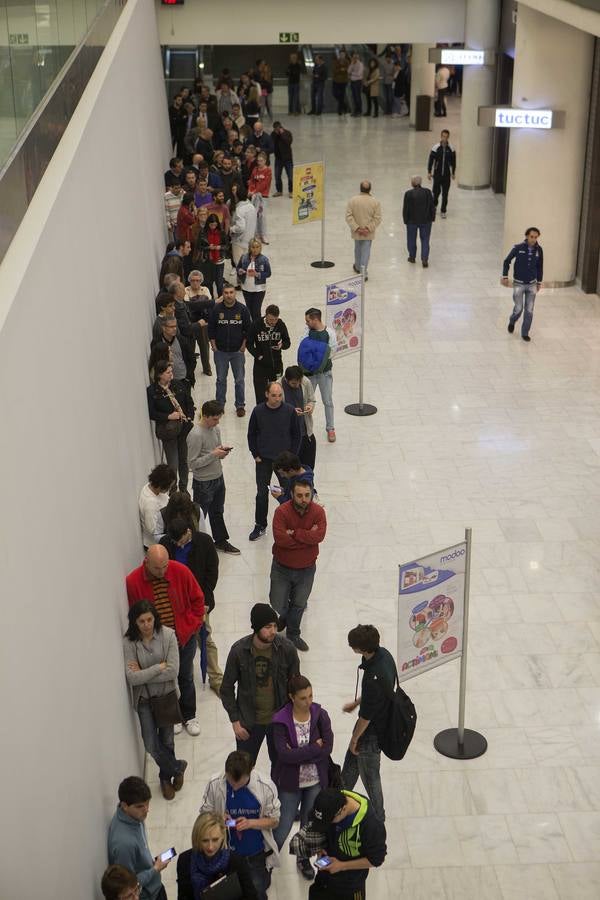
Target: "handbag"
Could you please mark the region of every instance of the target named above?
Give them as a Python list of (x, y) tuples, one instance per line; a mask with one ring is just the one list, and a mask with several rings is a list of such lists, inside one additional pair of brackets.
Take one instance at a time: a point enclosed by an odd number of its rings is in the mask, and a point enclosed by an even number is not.
[(208, 900), (243, 900), (244, 896), (237, 873), (233, 872), (219, 879), (202, 892), (202, 898)]
[[(174, 689), (166, 694), (159, 696), (151, 696), (147, 684), (144, 685), (147, 697), (153, 716), (156, 727), (164, 727), (182, 723), (183, 719), (176, 690)], [(135, 652), (138, 665), (140, 664), (136, 645)], [(163, 654), (164, 652), (164, 642), (163, 644)]]
[[(334, 788), (340, 790), (344, 788), (341, 766), (334, 761), (331, 755), (329, 754), (327, 766), (327, 788)], [(320, 716), (317, 722), (322, 739), (323, 735), (320, 725)]]
[(180, 420), (168, 420), (156, 423), (155, 432), (158, 439), (164, 442), (176, 439), (180, 434), (184, 423)]

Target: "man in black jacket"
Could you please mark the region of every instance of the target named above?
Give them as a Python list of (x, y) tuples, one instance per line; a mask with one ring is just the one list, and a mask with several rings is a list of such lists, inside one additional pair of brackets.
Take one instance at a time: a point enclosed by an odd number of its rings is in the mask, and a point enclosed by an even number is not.
[(421, 256), (423, 268), (427, 268), (429, 255), (431, 227), (435, 217), (435, 206), (431, 190), (422, 187), (422, 176), (411, 176), (411, 190), (405, 191), (403, 203), (403, 220), (407, 228), (408, 263), (415, 263), (417, 248), (417, 231), (419, 235), (421, 243)]
[(298, 653), (292, 642), (277, 633), (278, 614), (268, 604), (258, 603), (253, 606), (250, 616), (253, 633), (237, 641), (232, 645), (228, 655), (220, 693), (221, 700), (231, 722), (236, 739), (237, 749), (249, 753), (255, 763), (265, 735), (271, 761), (275, 759), (271, 722), (273, 713), (288, 701), (287, 687), (289, 678), (300, 671)]
[(245, 416), (245, 352), (247, 338), (251, 323), (250, 315), (245, 305), (236, 301), (234, 286), (227, 284), (223, 288), (223, 302), (216, 305), (210, 314), (208, 322), (208, 337), (213, 350), (216, 372), (216, 399), (224, 408), (226, 399), (228, 370), (231, 364), (235, 386), (235, 404), (237, 417)]
[(262, 122), (258, 121), (253, 125), (253, 133), (246, 140), (245, 146), (254, 145), (258, 151), (262, 150), (267, 156), (267, 165), (270, 165), (270, 154), (272, 154), (274, 150), (272, 138), (264, 131)]
[(265, 534), (267, 525), (268, 504), (270, 480), (274, 471), (274, 461), (284, 451), (298, 452), (301, 438), (297, 415), (293, 407), (283, 401), (283, 388), (276, 382), (269, 385), (265, 395), (266, 400), (255, 407), (251, 415), (248, 427), (248, 446), (255, 461), (257, 490), (255, 506), (255, 525), (249, 536), (249, 541), (254, 541)]
[[(212, 638), (212, 631), (209, 620), (209, 614), (215, 607), (214, 590), (217, 583), (219, 566), (218, 555), (212, 538), (206, 533), (193, 530), (192, 524), (181, 517), (176, 517), (171, 521), (167, 534), (159, 541), (167, 550), (170, 558), (187, 566), (200, 585), (204, 594), (206, 610), (204, 624), (206, 632), (207, 672), (211, 689), (219, 696), (223, 675), (218, 662), (218, 650)], [(201, 635), (198, 631), (198, 641), (201, 648)]]
[(353, 789), (360, 775), (374, 813), (382, 821), (386, 821), (380, 775), (380, 750), (378, 734), (385, 725), (397, 676), (395, 661), (387, 649), (380, 646), (380, 634), (373, 625), (358, 625), (348, 633), (348, 643), (353, 652), (362, 656), (362, 661), (359, 667), (363, 672), (361, 695), (343, 706), (344, 712), (350, 713), (359, 706), (359, 715), (354, 727), (348, 750), (343, 764), (342, 779), (346, 788)]
[(311, 93), (311, 109), (308, 115), (321, 115), (323, 110), (324, 87), (328, 74), (327, 68), (321, 55), (316, 55), (312, 74)]
[(456, 161), (456, 152), (449, 142), (450, 131), (446, 129), (442, 129), (439, 142), (433, 146), (429, 155), (427, 168), (429, 181), (433, 178), (433, 194), (434, 202), (436, 209), (440, 193), (442, 194), (441, 217), (446, 218), (448, 195), (451, 180), (455, 179)]
[(253, 379), (257, 405), (263, 401), (269, 384), (279, 378), (283, 373), (282, 350), (289, 349), (291, 342), (286, 324), (279, 317), (280, 309), (274, 303), (266, 307), (264, 316), (253, 322), (248, 335), (247, 348), (249, 353), (254, 357)]
[(287, 176), (289, 197), (293, 197), (293, 155), (291, 146), (293, 141), (293, 136), (291, 132), (283, 127), (279, 121), (273, 123), (273, 131), (271, 135), (274, 149), (275, 165), (275, 193), (272, 195), (276, 197), (282, 196), (283, 189), (282, 176), (282, 171), (285, 170)]

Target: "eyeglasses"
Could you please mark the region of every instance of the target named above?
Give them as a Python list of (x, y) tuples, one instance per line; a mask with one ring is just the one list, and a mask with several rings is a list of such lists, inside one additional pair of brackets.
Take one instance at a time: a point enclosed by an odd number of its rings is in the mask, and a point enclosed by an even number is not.
[(140, 897), (142, 888), (141, 884), (137, 883), (135, 887), (128, 892), (119, 896), (119, 900), (135, 900)]

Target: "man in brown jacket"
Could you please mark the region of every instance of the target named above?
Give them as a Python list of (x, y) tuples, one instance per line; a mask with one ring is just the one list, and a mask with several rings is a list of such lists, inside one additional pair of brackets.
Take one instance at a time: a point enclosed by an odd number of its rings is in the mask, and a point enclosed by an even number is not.
[(365, 280), (370, 254), (372, 241), (375, 237), (375, 233), (382, 220), (381, 207), (380, 203), (371, 196), (371, 183), (363, 180), (360, 185), (360, 194), (353, 197), (348, 203), (346, 211), (346, 220), (350, 228), (355, 247), (355, 259), (353, 268), (356, 273), (360, 273), (362, 268), (365, 267)]

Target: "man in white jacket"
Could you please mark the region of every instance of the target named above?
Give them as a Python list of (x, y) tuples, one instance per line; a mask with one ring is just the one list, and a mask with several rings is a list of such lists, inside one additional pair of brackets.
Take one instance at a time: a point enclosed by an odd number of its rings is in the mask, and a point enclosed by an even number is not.
[(255, 238), (257, 223), (257, 210), (251, 201), (247, 199), (247, 195), (238, 189), (238, 201), (230, 228), (230, 235), (232, 242), (231, 250), (234, 267), (236, 268), (242, 255), (248, 252), (250, 241)]
[(280, 865), (277, 846), (273, 836), (273, 829), (278, 826), (280, 815), (280, 803), (275, 785), (268, 776), (254, 770), (252, 759), (249, 754), (242, 751), (234, 751), (227, 756), (224, 774), (213, 775), (207, 784), (199, 813), (210, 812), (224, 816), (229, 832), (229, 840), (231, 848), (246, 859), (259, 900), (267, 900), (267, 892), (271, 882), (271, 869)]

